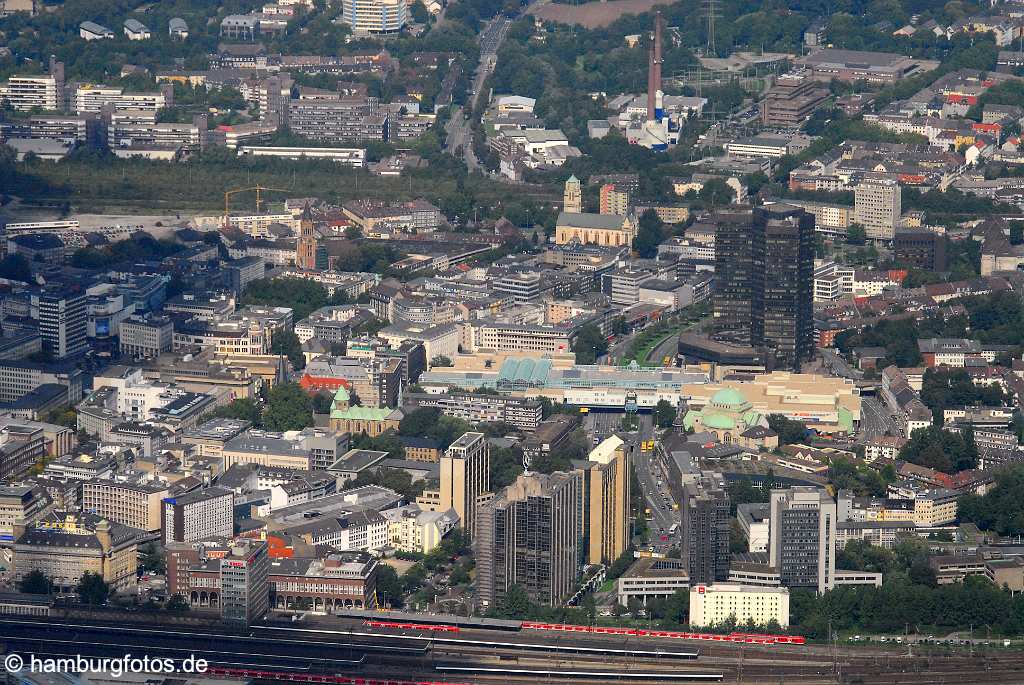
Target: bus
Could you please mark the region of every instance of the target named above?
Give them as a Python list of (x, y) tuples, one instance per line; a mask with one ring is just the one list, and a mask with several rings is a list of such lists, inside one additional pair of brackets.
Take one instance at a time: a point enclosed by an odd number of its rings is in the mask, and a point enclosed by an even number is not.
[(679, 523), (675, 523), (670, 527), (669, 532), (669, 536), (674, 536), (677, 532), (679, 527)]

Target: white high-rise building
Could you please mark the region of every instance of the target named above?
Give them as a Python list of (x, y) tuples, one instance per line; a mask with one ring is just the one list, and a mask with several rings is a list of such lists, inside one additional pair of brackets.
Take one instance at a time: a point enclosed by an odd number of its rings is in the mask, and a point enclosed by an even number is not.
[(769, 564), (779, 571), (781, 585), (788, 587), (811, 587), (822, 593), (833, 588), (835, 581), (836, 531), (837, 507), (835, 500), (824, 489), (810, 486), (798, 486), (787, 489), (772, 490), (770, 523)]
[(7, 102), (15, 109), (23, 111), (39, 108), (43, 110), (55, 111), (61, 109), (61, 103), (62, 95), (58, 86), (58, 81), (53, 75), (37, 76), (21, 76), (13, 75), (4, 83), (0, 84), (0, 103)]
[(371, 33), (393, 33), (401, 31), (408, 21), (408, 6), (405, 0), (343, 0), (341, 19), (352, 27), (354, 32)]
[(901, 188), (898, 182), (892, 179), (864, 179), (854, 189), (855, 196), (854, 221), (864, 227), (868, 238), (876, 240), (892, 240), (902, 215), (901, 198)]

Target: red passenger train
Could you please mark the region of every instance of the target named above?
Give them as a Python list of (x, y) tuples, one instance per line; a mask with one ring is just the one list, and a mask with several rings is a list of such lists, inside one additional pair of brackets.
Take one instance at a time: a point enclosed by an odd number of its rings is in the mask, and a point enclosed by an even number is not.
[(739, 633), (735, 632), (727, 635), (721, 634), (627, 628), (544, 623), (523, 621), (522, 629), (544, 630), (566, 632), (617, 635), (695, 640), (757, 644), (791, 644), (800, 645), (805, 644), (805, 638), (801, 636), (762, 634)]

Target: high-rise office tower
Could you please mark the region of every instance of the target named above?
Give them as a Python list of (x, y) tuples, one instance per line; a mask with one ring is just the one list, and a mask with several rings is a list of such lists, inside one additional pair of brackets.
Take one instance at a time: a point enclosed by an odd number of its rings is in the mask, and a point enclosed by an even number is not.
[(814, 236), (815, 226), (814, 216), (800, 208), (775, 205), (767, 208), (758, 208), (754, 215), (764, 219), (765, 245), (765, 269), (763, 302), (764, 310), (764, 343), (784, 365), (799, 370), (802, 363), (810, 359), (814, 352), (813, 313)]
[(574, 467), (582, 473), (584, 548), (581, 552), (588, 564), (611, 564), (626, 550), (630, 542), (630, 461), (625, 444), (618, 436), (612, 435), (592, 450), (585, 462), (574, 462)]
[(765, 269), (764, 231), (755, 230), (752, 207), (732, 206), (716, 212), (714, 292), (713, 307), (715, 329), (725, 337), (745, 345), (760, 346), (763, 342), (764, 323), (763, 316), (763, 300)]
[(564, 187), (563, 204), (563, 211), (569, 213), (582, 213), (582, 190), (580, 181), (573, 174), (566, 182)]
[(579, 561), (581, 493), (579, 473), (556, 472), (551, 474), (528, 473), (520, 475), (516, 481), (479, 509), (474, 547), (477, 565), (477, 594), (484, 606), (492, 606), (500, 602), (512, 585), (519, 585), (537, 604), (558, 605), (571, 596), (575, 588)]
[(715, 327), (721, 337), (742, 344), (766, 348), (784, 365), (796, 369), (813, 354), (813, 293), (814, 217), (801, 208), (782, 204), (766, 207), (730, 207), (717, 213), (715, 286), (714, 305)]
[(727, 580), (729, 573), (729, 554), (730, 501), (723, 476), (718, 473), (703, 471), (700, 476), (683, 485), (683, 501), (680, 506), (682, 522), (682, 557), (688, 571), (691, 585), (710, 584)]
[(811, 587), (822, 593), (833, 588), (835, 571), (836, 528), (837, 504), (824, 489), (810, 486), (797, 486), (786, 489), (772, 490), (771, 495), (769, 554), (770, 565), (778, 570), (782, 585), (789, 587)]
[(478, 498), (488, 490), (490, 461), (489, 456), (489, 446), (485, 434), (468, 431), (452, 443), (440, 460), (440, 478), (439, 497), (440, 511), (455, 510), (459, 517), (461, 525), (466, 532), (475, 537), (475, 528)]
[(39, 326), (44, 351), (50, 352), (54, 358), (62, 359), (83, 353), (89, 348), (86, 337), (87, 327), (87, 297), (85, 289), (78, 284), (61, 283), (46, 287), (37, 295), (33, 295), (33, 304), (38, 308)]
[(897, 180), (889, 178), (865, 178), (855, 186), (854, 222), (863, 225), (867, 238), (881, 240), (892, 240), (902, 215), (901, 188)]

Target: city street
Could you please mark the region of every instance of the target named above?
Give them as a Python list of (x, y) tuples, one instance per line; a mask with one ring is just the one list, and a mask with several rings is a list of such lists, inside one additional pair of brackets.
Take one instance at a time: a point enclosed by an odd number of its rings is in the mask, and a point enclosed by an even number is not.
[[(636, 447), (633, 453), (633, 465), (644, 493), (645, 506), (651, 510), (651, 519), (647, 522), (650, 533), (649, 543), (656, 551), (665, 552), (670, 546), (678, 544), (678, 538), (668, 540), (668, 532), (674, 524), (679, 523), (679, 513), (674, 509), (667, 483), (668, 480), (660, 460), (656, 459), (654, 452), (643, 452), (640, 448), (644, 442), (654, 441), (656, 435), (652, 416), (648, 414), (636, 414), (639, 424), (638, 432), (624, 433), (619, 430), (624, 413), (618, 412), (589, 412), (584, 421), (584, 426), (596, 444), (613, 433), (617, 433)], [(667, 538), (663, 542), (662, 535)]]
[(840, 354), (834, 350), (826, 348), (821, 348), (822, 358), (825, 368), (834, 375), (855, 380), (863, 378), (863, 372), (852, 368)]
[(474, 112), (487, 79), (494, 71), (497, 61), (497, 52), (508, 31), (512, 21), (501, 15), (487, 24), (479, 36), (480, 50), (480, 59), (472, 80), (470, 98), (465, 108), (459, 107), (454, 110), (446, 126), (446, 148), (450, 154), (457, 155), (459, 148), (467, 166), (471, 172), (480, 168), (474, 152), (471, 121), (467, 118)]
[[(657, 458), (654, 451), (644, 452), (638, 449), (634, 454), (634, 467), (644, 492), (647, 505), (651, 510), (651, 519), (647, 521), (650, 532), (650, 543), (656, 551), (667, 552), (668, 548), (679, 543), (678, 532), (675, 537), (670, 537), (669, 532), (673, 525), (680, 523), (679, 512), (675, 510), (668, 485), (668, 478), (661, 460)], [(639, 439), (643, 441), (653, 441), (656, 433), (651, 415), (643, 415)], [(667, 540), (660, 540), (663, 535)]]
[(902, 432), (884, 404), (875, 398), (863, 397), (862, 402), (861, 422), (859, 428), (860, 435), (866, 438), (888, 435), (899, 436)]

